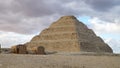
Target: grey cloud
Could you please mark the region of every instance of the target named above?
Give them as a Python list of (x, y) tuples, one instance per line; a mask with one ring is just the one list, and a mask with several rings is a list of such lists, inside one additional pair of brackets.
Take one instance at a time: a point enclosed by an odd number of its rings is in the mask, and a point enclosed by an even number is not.
[(86, 0), (84, 1), (94, 9), (98, 11), (108, 11), (117, 5), (120, 5), (119, 1), (120, 2), (119, 0)]
[(115, 54), (116, 53), (120, 53), (120, 48), (119, 43), (120, 45), (120, 40), (118, 40), (111, 38), (113, 39), (111, 39), (108, 41), (106, 41), (110, 46), (113, 50)]
[[(74, 13), (71, 10), (71, 9), (68, 8), (68, 9), (64, 7), (64, 4), (68, 2), (67, 0), (66, 2), (62, 4), (62, 2), (61, 1), (53, 0), (49, 1), (51, 2), (44, 0), (34, 0), (36, 1), (30, 0), (13, 0), (13, 2), (7, 3), (9, 4), (11, 3), (11, 5), (7, 5), (1, 4), (2, 13), (1, 11), (0, 14), (0, 30), (10, 31), (15, 32), (27, 34), (30, 34), (35, 33), (39, 31), (49, 25), (49, 21), (50, 23), (51, 21), (51, 19), (50, 18), (55, 16), (55, 14), (57, 18), (60, 15), (64, 15)], [(36, 21), (38, 17), (39, 21), (36, 22)], [(23, 20), (28, 20), (26, 21)], [(69, 9), (69, 11), (67, 10)], [(46, 25), (47, 23), (48, 25)], [(1, 2), (2, 4), (2, 1)]]
[[(45, 0), (5, 0), (7, 1), (0, 0), (0, 30), (12, 32), (15, 32), (25, 34), (31, 34), (36, 33), (40, 31), (44, 28), (48, 27), (51, 23), (58, 19), (60, 16), (67, 15), (72, 15), (79, 16), (83, 15), (96, 17), (96, 16), (100, 18), (105, 19), (111, 20), (117, 17), (118, 13), (112, 11), (108, 12), (100, 12), (95, 10), (102, 10), (100, 11), (108, 10), (112, 7), (116, 5), (116, 3), (118, 7), (118, 0), (103, 0), (105, 1), (101, 0), (73, 0), (75, 1), (71, 0), (49, 0), (51, 1)], [(104, 8), (103, 4), (107, 5)], [(116, 10), (119, 11), (120, 11), (120, 10)], [(94, 7), (94, 11), (93, 9)], [(110, 17), (111, 16), (113, 17)]]
[(20, 11), (25, 15), (32, 17), (49, 16), (47, 15), (58, 14), (66, 14), (67, 12), (66, 13), (67, 9), (67, 8), (64, 7), (64, 4), (67, 2), (64, 3), (60, 1), (51, 0), (50, 2), (45, 0), (35, 0), (37, 1), (31, 0), (25, 0), (27, 1), (23, 0), (18, 0), (16, 1), (17, 5), (16, 3), (17, 6), (14, 8)]

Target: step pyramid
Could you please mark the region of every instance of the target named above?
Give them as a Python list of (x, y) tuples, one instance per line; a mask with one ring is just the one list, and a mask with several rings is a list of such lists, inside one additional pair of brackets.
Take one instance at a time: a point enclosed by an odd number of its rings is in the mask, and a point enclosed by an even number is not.
[(108, 52), (112, 53), (113, 52), (112, 50), (100, 37), (96, 36), (96, 34), (84, 24), (83, 23), (78, 21), (76, 18), (77, 17), (71, 16), (64, 16), (62, 17), (57, 21), (53, 23), (49, 26), (49, 28), (44, 29), (40, 34), (34, 37), (33, 37), (31, 41), (25, 44), (29, 50), (30, 49), (34, 47), (41, 46), (43, 46), (44, 47), (46, 51), (64, 52)]

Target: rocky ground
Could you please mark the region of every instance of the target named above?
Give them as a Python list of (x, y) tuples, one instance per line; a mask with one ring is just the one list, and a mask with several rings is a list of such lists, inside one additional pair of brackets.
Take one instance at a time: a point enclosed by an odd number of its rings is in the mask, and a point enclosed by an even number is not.
[(100, 55), (94, 56), (96, 55), (59, 55), (61, 54), (57, 55), (25, 55), (9, 54), (0, 54), (0, 68), (120, 68), (120, 56), (116, 56)]

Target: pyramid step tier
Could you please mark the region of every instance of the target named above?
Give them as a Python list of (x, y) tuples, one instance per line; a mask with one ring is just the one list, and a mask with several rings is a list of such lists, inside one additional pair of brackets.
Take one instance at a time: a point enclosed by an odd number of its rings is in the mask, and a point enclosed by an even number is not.
[(76, 31), (76, 28), (73, 26), (66, 26), (68, 27), (63, 26), (65, 27), (60, 27), (48, 28), (42, 31), (41, 34), (47, 34), (52, 33), (56, 32), (54, 33), (59, 32), (59, 33), (62, 32), (67, 32), (65, 31), (69, 32)]
[[(106, 44), (98, 42), (98, 43), (85, 42), (80, 42), (80, 45), (81, 51), (86, 52), (111, 52), (110, 47)], [(109, 49), (109, 50), (108, 51), (108, 49)]]
[[(39, 35), (34, 37), (31, 41), (36, 41), (37, 40), (40, 41), (41, 40), (42, 41), (42, 40), (64, 40), (64, 39), (69, 39), (72, 40), (72, 39), (78, 39), (78, 36), (77, 33), (74, 32), (51, 33), (51, 34), (43, 34), (43, 35)], [(85, 35), (85, 34), (82, 34), (82, 32), (79, 37), (81, 38), (78, 40), (83, 41), (86, 40), (86, 41), (91, 41), (91, 42), (94, 42), (95, 41), (97, 42), (97, 41), (102, 41), (103, 42), (101, 38), (90, 35), (88, 35), (87, 34)], [(87, 40), (86, 38), (88, 38)], [(39, 39), (39, 40), (38, 40)], [(92, 39), (92, 40), (91, 40)]]
[[(68, 52), (72, 52), (73, 50), (77, 52), (81, 50), (80, 49), (78, 45), (78, 40), (58, 40), (54, 41), (48, 40), (50, 41), (36, 41), (25, 44), (29, 46), (27, 46), (28, 48), (29, 49), (30, 49), (37, 46), (41, 46), (45, 47), (47, 51), (63, 51), (64, 53), (64, 51)], [(66, 47), (63, 46), (66, 45)], [(73, 45), (74, 45), (74, 46), (73, 47)], [(71, 49), (71, 47), (72, 47), (72, 48)]]
[(41, 40), (59, 40), (63, 39), (61, 40), (68, 39), (72, 39), (70, 40), (75, 39), (77, 39), (77, 33), (73, 32), (62, 32), (64, 33), (59, 33), (49, 34), (45, 34), (36, 36), (30, 41), (35, 41), (39, 39), (39, 40), (43, 41)]

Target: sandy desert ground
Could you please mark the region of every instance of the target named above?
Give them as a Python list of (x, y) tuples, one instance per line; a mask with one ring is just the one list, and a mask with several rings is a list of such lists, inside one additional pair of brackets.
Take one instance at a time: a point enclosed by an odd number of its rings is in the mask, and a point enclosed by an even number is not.
[(120, 68), (120, 56), (102, 56), (104, 55), (100, 56), (86, 55), (25, 55), (9, 54), (0, 54), (0, 68)]

